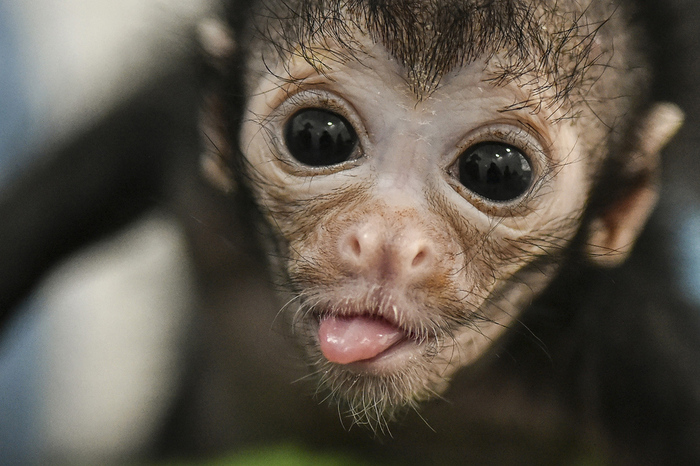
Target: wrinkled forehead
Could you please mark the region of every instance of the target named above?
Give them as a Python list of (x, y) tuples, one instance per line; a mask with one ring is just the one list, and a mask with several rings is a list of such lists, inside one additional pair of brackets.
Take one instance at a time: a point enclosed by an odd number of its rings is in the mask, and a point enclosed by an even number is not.
[(598, 78), (603, 68), (612, 66), (625, 70), (643, 67), (633, 63), (638, 54), (630, 53), (624, 10), (613, 2), (580, 2), (573, 0), (349, 0), (292, 0), (287, 2), (264, 2), (259, 19), (259, 30), (267, 44), (273, 44), (281, 58), (299, 55), (315, 67), (318, 61), (312, 54), (323, 44), (334, 44), (334, 50), (329, 49), (326, 58), (333, 57), (338, 60), (362, 59), (363, 49), (358, 34), (384, 46), (388, 52), (405, 70), (406, 80), (418, 96), (429, 93), (437, 87), (445, 74), (475, 61), (498, 57), (498, 72), (493, 77), (496, 84), (527, 76), (557, 89), (557, 95), (563, 97), (588, 79), (592, 82)]

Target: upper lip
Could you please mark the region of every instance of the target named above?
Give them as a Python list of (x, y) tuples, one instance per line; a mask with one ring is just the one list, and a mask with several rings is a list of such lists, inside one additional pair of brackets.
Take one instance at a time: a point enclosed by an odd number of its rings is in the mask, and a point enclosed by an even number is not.
[(341, 317), (345, 318), (362, 317), (367, 317), (384, 320), (401, 331), (406, 337), (416, 339), (417, 332), (406, 326), (400, 323), (400, 309), (394, 303), (380, 308), (379, 307), (362, 309), (363, 308), (356, 309), (352, 306), (331, 306), (322, 309), (317, 312), (317, 318), (319, 322), (327, 317)]
[[(428, 330), (435, 324), (421, 318), (421, 311), (402, 299), (400, 290), (389, 289), (381, 285), (375, 285), (369, 292), (359, 293), (353, 287), (345, 289), (341, 287), (331, 291), (330, 296), (326, 295), (325, 299), (321, 299), (307, 302), (305, 307), (311, 312), (307, 316), (313, 316), (313, 320), (319, 323), (326, 317), (344, 317), (348, 318), (360, 316), (383, 319), (403, 332), (408, 338), (420, 340), (432, 333)], [(426, 319), (429, 314), (425, 313)]]

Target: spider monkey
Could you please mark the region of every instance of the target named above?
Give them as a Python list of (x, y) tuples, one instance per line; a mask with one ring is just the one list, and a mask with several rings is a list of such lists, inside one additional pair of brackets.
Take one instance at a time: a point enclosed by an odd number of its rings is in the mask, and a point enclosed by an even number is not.
[[(663, 247), (669, 234), (655, 222), (641, 233), (658, 197), (662, 149), (680, 126), (684, 115), (663, 86), (665, 57), (653, 48), (664, 23), (658, 5), (618, 1), (351, 1), (230, 2), (222, 24), (205, 36), (206, 70), (201, 100), (186, 93), (178, 107), (139, 107), (141, 133), (133, 133), (133, 106), (62, 152), (16, 187), (0, 206), (6, 217), (22, 220), (2, 227), (4, 310), (10, 307), (57, 256), (126, 222), (155, 202), (177, 212), (188, 238), (198, 284), (197, 321), (188, 377), (155, 447), (160, 454), (204, 454), (275, 441), (294, 441), (312, 448), (349, 451), (374, 462), (421, 464), (564, 464), (584, 460), (615, 464), (693, 464), (700, 459), (700, 397), (698, 316), (674, 294), (672, 266)], [(205, 150), (199, 163), (192, 155), (197, 101)], [(94, 159), (104, 141), (119, 141), (111, 155)], [(74, 190), (52, 199), (50, 194), (72, 178)], [(42, 215), (36, 213), (48, 200), (58, 205)], [(212, 187), (200, 180), (198, 162)]]

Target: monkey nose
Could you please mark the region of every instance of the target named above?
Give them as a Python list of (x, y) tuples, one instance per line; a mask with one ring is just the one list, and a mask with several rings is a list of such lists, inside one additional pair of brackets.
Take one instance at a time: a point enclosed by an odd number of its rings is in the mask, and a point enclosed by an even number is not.
[(376, 275), (374, 278), (387, 279), (401, 279), (416, 280), (430, 273), (435, 264), (436, 255), (435, 248), (430, 239), (428, 232), (419, 227), (410, 225), (394, 226), (388, 224), (381, 219), (372, 219), (347, 231), (340, 240), (340, 250), (341, 262), (354, 274), (358, 273)]

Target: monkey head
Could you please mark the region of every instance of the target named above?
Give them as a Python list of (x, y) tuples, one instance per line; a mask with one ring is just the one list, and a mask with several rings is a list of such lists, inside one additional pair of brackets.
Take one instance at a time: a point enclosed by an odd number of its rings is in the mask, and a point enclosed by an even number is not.
[[(258, 7), (248, 48), (224, 57), (247, 97), (242, 113), (223, 110), (222, 137), (238, 155), (218, 178), (235, 177), (237, 186), (249, 190), (264, 220), (270, 257), (289, 302), (281, 311), (289, 316), (293, 332), (323, 388), (345, 405), (356, 422), (381, 428), (397, 412), (443, 392), (457, 369), (472, 364), (489, 351), (554, 277), (561, 261), (576, 255), (610, 266), (623, 261), (655, 201), (659, 151), (681, 122), (680, 110), (669, 104), (651, 102), (648, 96), (649, 75), (638, 32), (624, 7), (610, 2), (538, 1), (299, 1)], [(596, 195), (603, 183), (611, 184), (600, 202)]]

